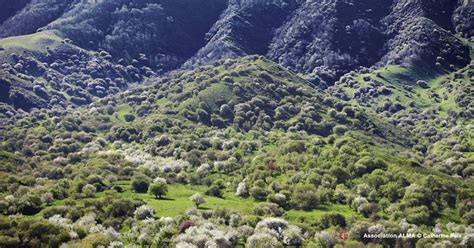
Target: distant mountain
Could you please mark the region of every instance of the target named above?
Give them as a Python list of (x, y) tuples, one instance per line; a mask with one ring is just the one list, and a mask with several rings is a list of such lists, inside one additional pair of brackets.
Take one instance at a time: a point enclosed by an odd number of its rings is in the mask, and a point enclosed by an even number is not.
[(414, 60), (422, 60), (433, 67), (438, 60), (444, 68), (462, 67), (470, 61), (468, 49), (460, 37), (469, 38), (473, 33), (472, 15), (474, 7), (461, 0), (425, 1), (331, 0), (324, 1), (270, 0), (191, 1), (187, 0), (174, 1), (168, 0), (113, 1), (105, 0), (83, 1), (42, 1), (32, 0), (24, 7), (25, 2), (4, 10), (3, 17), (8, 17), (0, 26), (0, 37), (33, 33), (38, 29), (50, 29), (59, 30), (80, 47), (93, 50), (105, 50), (117, 58), (136, 59), (142, 54), (146, 54), (153, 68), (160, 71), (167, 71), (183, 66), (187, 68), (212, 62), (222, 58), (233, 58), (244, 55), (256, 54), (265, 55), (272, 60), (296, 72), (318, 75), (331, 83), (344, 73), (361, 66), (410, 63)]
[(472, 27), (468, 27), (466, 18), (470, 18), (474, 7), (464, 5), (457, 1), (442, 1), (435, 3), (424, 1), (387, 1), (366, 0), (358, 1), (237, 1), (230, 5), (223, 17), (211, 30), (212, 37), (204, 48), (186, 64), (202, 64), (223, 57), (231, 57), (256, 53), (266, 55), (271, 59), (292, 70), (303, 73), (326, 74), (333, 74), (332, 79), (349, 70), (362, 66), (409, 63), (415, 60), (421, 60), (434, 66), (439, 56), (446, 63), (442, 65), (448, 68), (450, 64), (461, 67), (469, 62), (468, 47), (452, 34), (457, 30), (467, 37), (472, 36)]
[(3, 0), (1, 1), (0, 2), (0, 10), (1, 8), (0, 15), (0, 23), (2, 23), (7, 19), (14, 15), (19, 11), (25, 7), (29, 2), (29, 0), (21, 0), (15, 1)]
[(74, 0), (54, 0), (50, 1), (32, 0), (28, 0), (14, 1), (4, 0), (3, 6), (10, 6), (7, 8), (2, 8), (0, 16), (4, 17), (3, 18), (0, 28), (0, 37), (4, 37), (15, 36), (34, 33), (39, 29), (47, 25), (51, 22), (61, 17), (75, 2)]

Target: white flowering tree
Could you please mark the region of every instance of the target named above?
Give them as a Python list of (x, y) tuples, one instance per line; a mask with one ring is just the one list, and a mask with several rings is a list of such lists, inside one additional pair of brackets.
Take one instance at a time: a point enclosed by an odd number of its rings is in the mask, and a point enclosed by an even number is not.
[(247, 239), (247, 247), (252, 248), (257, 248), (276, 247), (283, 247), (283, 246), (278, 240), (276, 237), (268, 233), (262, 232), (258, 232), (251, 236)]
[(248, 188), (246, 183), (244, 182), (240, 182), (238, 185), (237, 189), (236, 190), (236, 196), (244, 197), (248, 196)]
[(199, 193), (197, 193), (193, 194), (189, 199), (196, 205), (196, 208), (200, 208), (198, 207), (206, 202), (206, 201), (204, 197)]
[(141, 220), (147, 219), (150, 218), (150, 219), (154, 218), (154, 210), (151, 208), (145, 205), (143, 205), (139, 207), (134, 211), (134, 215), (136, 219)]

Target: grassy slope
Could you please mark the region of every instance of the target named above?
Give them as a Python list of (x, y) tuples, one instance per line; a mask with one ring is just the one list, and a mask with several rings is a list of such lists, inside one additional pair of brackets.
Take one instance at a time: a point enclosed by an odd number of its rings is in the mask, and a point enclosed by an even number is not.
[[(191, 185), (173, 184), (169, 186), (168, 192), (163, 199), (157, 199), (153, 196), (148, 194), (142, 194), (131, 191), (130, 182), (126, 181), (122, 181), (122, 182), (116, 184), (122, 186), (126, 191), (122, 193), (119, 193), (120, 197), (129, 198), (139, 197), (145, 201), (150, 206), (154, 208), (158, 216), (169, 216), (173, 217), (180, 214), (184, 214), (189, 209), (196, 206), (188, 199), (197, 192), (203, 195), (207, 188), (208, 187), (197, 185), (195, 186)], [(246, 214), (251, 214), (253, 207), (256, 203), (256, 202), (250, 199), (246, 199), (237, 197), (230, 192), (227, 192), (224, 196), (224, 198), (220, 198), (208, 196), (205, 195), (206, 203), (201, 205), (200, 210), (214, 210), (217, 208), (224, 208), (240, 212)], [(115, 192), (113, 191), (109, 191), (98, 194), (99, 197), (105, 194)]]
[(6, 49), (10, 49), (21, 48), (26, 50), (37, 51), (45, 51), (46, 47), (57, 46), (63, 39), (59, 36), (59, 32), (55, 31), (44, 31), (28, 35), (11, 37), (5, 38), (0, 40), (0, 46)]
[[(108, 190), (97, 193), (95, 198), (99, 199), (104, 197), (110, 195), (120, 198), (139, 198), (145, 201), (147, 205), (154, 209), (158, 217), (173, 217), (184, 214), (186, 211), (195, 207), (194, 203), (189, 200), (192, 195), (198, 192), (205, 196), (206, 203), (200, 206), (199, 211), (215, 210), (219, 208), (235, 211), (248, 216), (258, 217), (253, 214), (254, 208), (260, 203), (250, 198), (243, 198), (235, 196), (233, 192), (225, 192), (223, 198), (220, 198), (204, 195), (207, 187), (200, 185), (191, 185), (175, 184), (169, 185), (167, 194), (161, 199), (157, 199), (150, 194), (133, 192), (130, 185), (130, 181), (121, 181), (113, 183), (122, 187), (125, 191), (119, 194), (114, 190)], [(311, 211), (295, 210), (285, 211), (284, 218), (297, 223), (302, 218), (310, 223), (320, 220), (322, 215), (330, 213), (338, 213), (343, 215), (348, 219), (355, 218), (359, 219), (363, 217), (348, 206), (343, 204), (325, 204)], [(55, 201), (52, 205), (57, 206), (64, 205), (64, 202), (70, 198)], [(40, 216), (43, 212), (39, 212), (36, 216)]]
[(18, 36), (5, 38), (0, 40), (0, 61), (7, 61), (11, 62), (11, 54), (15, 53), (18, 54), (23, 54), (28, 53), (33, 54), (36, 56), (42, 56), (46, 55), (52, 51), (57, 51), (72, 50), (84, 52), (89, 53), (88, 51), (81, 48), (75, 45), (67, 43), (60, 32), (52, 30), (47, 30), (28, 35)]

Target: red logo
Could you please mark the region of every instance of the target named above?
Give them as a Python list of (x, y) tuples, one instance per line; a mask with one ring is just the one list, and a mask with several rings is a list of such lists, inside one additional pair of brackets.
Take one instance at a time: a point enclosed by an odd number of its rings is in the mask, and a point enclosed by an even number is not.
[(352, 237), (353, 235), (347, 230), (343, 228), (338, 227), (337, 230), (336, 234), (335, 232), (335, 237), (339, 239), (346, 240)]

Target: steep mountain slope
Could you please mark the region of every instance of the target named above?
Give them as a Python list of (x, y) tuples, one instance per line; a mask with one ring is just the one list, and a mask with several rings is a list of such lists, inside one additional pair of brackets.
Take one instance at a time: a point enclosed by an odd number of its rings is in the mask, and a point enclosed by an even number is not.
[(361, 1), (345, 0), (310, 1), (285, 0), (273, 1), (266, 0), (198, 1), (181, 0), (177, 1), (160, 0), (122, 1), (72, 1), (31, 1), (26, 7), (0, 25), (0, 37), (30, 33), (38, 29), (50, 29), (59, 30), (81, 47), (94, 50), (103, 49), (115, 56), (129, 60), (136, 59), (142, 54), (146, 54), (152, 68), (167, 71), (182, 66), (186, 68), (206, 64), (222, 58), (233, 58), (244, 55), (255, 54), (266, 55), (271, 59), (294, 71), (319, 77), (331, 84), (342, 74), (360, 66), (365, 66), (408, 63), (418, 59), (432, 66), (441, 59), (445, 67), (463, 67), (469, 62), (468, 47), (452, 33), (456, 32), (463, 37), (469, 38), (472, 34), (471, 18), (474, 7), (460, 0), (428, 1), (385, 1), (365, 0)]
[(73, 44), (58, 31), (45, 31), (30, 35), (0, 39), (0, 61), (2, 65), (0, 77), (0, 83), (2, 90), (0, 102), (7, 104), (2, 106), (1, 114), (12, 115), (16, 109), (29, 110), (33, 108), (45, 108), (60, 107), (64, 108), (91, 103), (92, 97), (103, 97), (109, 94), (116, 93), (127, 87), (129, 83), (140, 82), (145, 78), (154, 74), (143, 60), (135, 61), (133, 65), (119, 64), (113, 63), (111, 55), (103, 51), (98, 53), (83, 49)]
[[(454, 31), (455, 21), (471, 16), (473, 7), (457, 1), (442, 1), (436, 4), (425, 1), (405, 1), (385, 2), (368, 0), (360, 1), (337, 1), (237, 1), (229, 7), (221, 21), (213, 27), (208, 44), (192, 59), (185, 65), (208, 63), (210, 60), (256, 53), (266, 55), (271, 59), (294, 71), (304, 73), (313, 73), (331, 83), (343, 73), (361, 66), (411, 63), (415, 60), (420, 60), (434, 67), (437, 59), (444, 59), (447, 69), (451, 65), (458, 67), (464, 66), (470, 61), (468, 47), (448, 31)], [(269, 22), (264, 20), (267, 12), (275, 18)], [(461, 24), (456, 30), (470, 29), (465, 24)], [(251, 34), (256, 34), (267, 37), (256, 37)], [(272, 35), (272, 39), (268, 39), (268, 33)], [(468, 36), (469, 31), (462, 31)]]
[[(55, 20), (61, 17), (70, 7), (74, 3), (80, 1), (70, 0), (60, 0), (44, 1), (38, 0), (18, 1), (10, 1), (2, 1), (7, 5), (13, 7), (15, 12), (2, 12), (1, 15), (5, 20), (2, 21), (0, 27), (0, 37), (18, 36), (19, 35), (31, 34)], [(15, 4), (11, 3), (15, 2)]]
[[(457, 11), (468, 7), (463, 5), (459, 5), (460, 1), (450, 0), (446, 1), (438, 1), (434, 3), (430, 1), (416, 1), (405, 3), (403, 1), (394, 5), (392, 13), (383, 19), (388, 27), (388, 34), (392, 37), (387, 44), (388, 48), (388, 52), (384, 57), (382, 62), (392, 64), (400, 64), (411, 60), (420, 61), (429, 65), (433, 65), (437, 62), (441, 64), (444, 68), (457, 68), (462, 67), (468, 64), (470, 60), (469, 53), (469, 48), (459, 39), (452, 34), (455, 25), (453, 20), (460, 17), (453, 12), (456, 8), (456, 3), (458, 3)], [(471, 14), (474, 7), (470, 6)]]
[(114, 56), (118, 55), (125, 59), (137, 59), (140, 54), (146, 54), (155, 68), (169, 70), (182, 63), (204, 45), (204, 36), (226, 6), (226, 1), (217, 0), (209, 1), (195, 1), (183, 0), (177, 1), (159, 0), (123, 1), (79, 1), (71, 0), (69, 1), (32, 1), (19, 13), (5, 21), (0, 27), (0, 37), (4, 37), (31, 33), (39, 29), (50, 29), (59, 30), (83, 48), (96, 50), (100, 48), (106, 50)]
[(208, 39), (206, 46), (201, 49), (193, 58), (186, 62), (185, 67), (189, 67), (206, 64), (224, 58), (233, 58), (253, 54), (266, 54), (269, 48), (269, 44), (273, 38), (275, 29), (279, 28), (295, 9), (298, 4), (294, 1), (270, 1), (266, 0), (246, 1), (236, 1), (230, 1), (229, 6), (223, 14), (221, 19), (214, 25), (207, 35)]
[(90, 49), (102, 48), (114, 55), (126, 59), (135, 59), (141, 54), (146, 54), (152, 65), (159, 69), (169, 70), (177, 67), (204, 45), (204, 36), (212, 24), (216, 21), (226, 5), (226, 1), (217, 0), (207, 1), (202, 0), (196, 1), (187, 0), (175, 1), (168, 0), (154, 1), (101, 1), (77, 4), (73, 7), (59, 19), (49, 24), (46, 28), (60, 30), (83, 47)]
[(379, 61), (383, 52), (383, 46), (387, 40), (380, 22), (383, 17), (389, 13), (391, 3), (376, 1), (307, 1), (299, 8), (289, 21), (278, 30), (271, 45), (269, 56), (283, 65), (299, 72), (309, 73), (330, 68), (331, 71), (338, 73), (345, 70), (359, 66), (370, 66)]
[(0, 2), (0, 10), (1, 8), (0, 15), (0, 23), (2, 23), (7, 19), (14, 15), (28, 4), (29, 0), (24, 0), (16, 1), (12, 2), (7, 0), (3, 0), (1, 1)]

